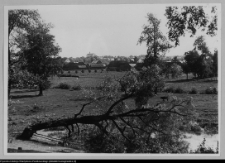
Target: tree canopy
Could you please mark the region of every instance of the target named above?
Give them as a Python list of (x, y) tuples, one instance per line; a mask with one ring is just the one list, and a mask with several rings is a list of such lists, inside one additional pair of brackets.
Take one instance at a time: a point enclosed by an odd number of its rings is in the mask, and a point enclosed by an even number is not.
[(54, 36), (49, 33), (51, 27), (53, 26), (44, 22), (41, 18), (37, 10), (10, 10), (9, 13), (9, 26), (8, 24), (9, 40), (8, 52), (9, 62), (9, 73), (10, 71), (9, 80), (9, 93), (10, 95), (11, 84), (16, 81), (13, 81), (15, 73), (15, 69), (26, 70), (31, 73), (40, 80), (35, 82), (38, 83), (40, 90), (40, 95), (42, 95), (43, 83), (47, 82), (47, 77), (52, 74), (56, 74), (60, 69), (61, 66), (57, 58), (60, 51), (60, 47), (55, 43)]
[(202, 29), (200, 30), (205, 31), (207, 28), (206, 34), (212, 36), (216, 35), (218, 29), (217, 24), (217, 9), (215, 6), (211, 8), (211, 14), (207, 15), (205, 11), (205, 7), (201, 6), (187, 6), (179, 7), (176, 6), (172, 7), (168, 7), (167, 6), (165, 15), (168, 20), (167, 24), (169, 29), (169, 31), (168, 36), (171, 41), (175, 42), (175, 46), (179, 45), (179, 40), (180, 36), (184, 36), (186, 31), (190, 32), (192, 36), (196, 34), (197, 29)]
[(140, 44), (144, 42), (146, 42), (147, 50), (146, 60), (148, 60), (154, 64), (154, 63), (157, 62), (152, 60), (157, 60), (158, 56), (163, 54), (170, 48), (172, 47), (163, 34), (160, 30), (159, 28), (160, 24), (160, 20), (157, 19), (153, 14), (149, 13), (147, 15), (148, 23), (150, 24), (143, 26), (143, 30), (139, 39), (138, 42)]

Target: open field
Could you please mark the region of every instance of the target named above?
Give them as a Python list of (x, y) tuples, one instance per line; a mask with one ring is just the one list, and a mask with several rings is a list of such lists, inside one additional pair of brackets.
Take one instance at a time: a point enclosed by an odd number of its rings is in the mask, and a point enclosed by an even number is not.
[[(83, 74), (80, 70), (77, 74), (73, 71), (71, 71), (70, 74), (79, 76), (79, 78), (73, 77), (55, 77), (51, 78), (52, 86), (53, 87), (57, 85), (62, 82), (64, 82), (70, 85), (78, 84), (82, 87), (94, 87), (98, 86), (103, 79), (107, 76), (118, 79), (119, 78), (120, 78), (127, 72), (116, 72), (112, 71), (108, 72), (105, 71), (101, 73), (99, 71), (96, 73), (92, 71), (90, 74), (87, 70)], [(171, 87), (171, 86), (175, 88), (180, 87), (185, 90), (188, 91), (189, 91), (193, 88), (195, 88), (199, 91), (197, 92), (201, 92), (205, 90), (210, 87), (215, 88), (213, 87), (217, 88), (217, 82), (216, 80), (206, 79), (197, 80), (191, 79), (193, 77), (190, 73), (189, 77), (189, 80), (186, 80), (186, 75), (181, 76), (179, 79), (168, 79), (167, 78), (165, 87)], [(65, 74), (68, 74), (66, 71)]]
[[(81, 96), (83, 90), (76, 90), (72, 91), (68, 89), (59, 89), (53, 88), (55, 86), (62, 82), (72, 85), (70, 86), (79, 84), (81, 88), (90, 87), (95, 87), (99, 85), (106, 75), (113, 77), (122, 77), (125, 72), (104, 72), (102, 73), (83, 73), (79, 74), (80, 78), (66, 77), (62, 77), (60, 78), (56, 77), (52, 78), (52, 88), (48, 89), (44, 91), (44, 96), (37, 96), (39, 91), (35, 90), (12, 90), (10, 104), (11, 104), (8, 109), (8, 130), (9, 138), (14, 138), (20, 133), (21, 133), (26, 126), (33, 121), (41, 117), (49, 119), (54, 118), (71, 117), (81, 109), (81, 105), (87, 101)], [(185, 94), (187, 93), (180, 94), (174, 93), (169, 95), (173, 95), (182, 98), (189, 96), (193, 96), (193, 103), (195, 106), (197, 113), (199, 114), (198, 119), (199, 124), (203, 127), (211, 127), (210, 133), (217, 133), (218, 115), (218, 96), (215, 94)], [(192, 87), (194, 87), (199, 90), (204, 90), (209, 87), (217, 87), (217, 82), (213, 81), (192, 80), (188, 81), (184, 81), (179, 79), (180, 80), (174, 80), (166, 83), (166, 86), (172, 86), (177, 87), (179, 86), (189, 91)], [(162, 102), (161, 96), (168, 95), (168, 93), (163, 92), (154, 97), (149, 100), (149, 104), (154, 105), (159, 102)], [(91, 105), (89, 105), (84, 110), (83, 114), (95, 114), (99, 111)], [(134, 107), (134, 100), (127, 100), (126, 102), (130, 107)]]

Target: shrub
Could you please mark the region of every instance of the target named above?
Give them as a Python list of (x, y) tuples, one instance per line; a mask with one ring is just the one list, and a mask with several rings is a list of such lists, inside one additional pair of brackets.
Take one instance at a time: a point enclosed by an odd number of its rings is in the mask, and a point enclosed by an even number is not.
[(75, 69), (75, 73), (78, 73), (77, 69), (76, 71)]
[(97, 69), (95, 69), (95, 73), (97, 73)]
[(174, 93), (174, 91), (175, 91), (173, 86), (171, 86), (166, 88), (165, 87), (164, 92)]
[(174, 92), (175, 93), (185, 93), (185, 92), (181, 87), (177, 87)]
[(206, 94), (217, 94), (217, 89), (216, 88), (208, 87), (210, 88), (206, 88), (205, 93)]
[(70, 87), (70, 85), (66, 83), (60, 83), (60, 84), (55, 87), (55, 88), (64, 89), (69, 89)]
[(213, 91), (213, 93), (216, 94), (219, 92), (217, 90), (214, 86)]
[(198, 92), (196, 88), (192, 88), (190, 92), (188, 93), (193, 94), (197, 94)]
[(201, 133), (201, 127), (197, 125), (192, 125), (191, 127), (191, 131), (198, 135), (202, 134)]
[(73, 86), (70, 88), (73, 90), (81, 90), (81, 86), (78, 84)]
[(91, 73), (91, 70), (89, 68), (88, 72)]

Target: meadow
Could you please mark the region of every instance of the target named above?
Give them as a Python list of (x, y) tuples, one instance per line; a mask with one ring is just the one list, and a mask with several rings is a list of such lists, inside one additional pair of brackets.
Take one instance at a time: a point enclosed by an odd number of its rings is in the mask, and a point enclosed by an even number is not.
[[(40, 117), (50, 119), (54, 119), (72, 116), (80, 110), (82, 105), (83, 104), (88, 101), (84, 98), (81, 98), (82, 91), (86, 88), (94, 88), (100, 84), (107, 75), (114, 78), (121, 78), (126, 72), (105, 72), (90, 72), (92, 73), (87, 72), (81, 73), (83, 72), (74, 73), (76, 72), (69, 72), (75, 74), (79, 76), (79, 78), (75, 77), (56, 77), (50, 78), (52, 84), (51, 88), (44, 91), (44, 96), (38, 96), (38, 91), (36, 90), (22, 89), (24, 90), (12, 90), (11, 97), (9, 101), (8, 114), (8, 134), (9, 138), (14, 138), (23, 131), (23, 130), (27, 125)], [(155, 96), (149, 100), (149, 104), (154, 105), (159, 102), (163, 102), (160, 97), (170, 95), (176, 96), (180, 98), (184, 98), (188, 96), (193, 96), (193, 103), (198, 114), (198, 118), (197, 121), (201, 127), (206, 129), (205, 131), (209, 134), (214, 134), (218, 133), (218, 94), (207, 94), (203, 91), (210, 87), (214, 87), (217, 88), (217, 81), (209, 79), (199, 80), (185, 80), (185, 75), (178, 79), (171, 79), (166, 81), (166, 87), (172, 87), (176, 88), (179, 87), (186, 91), (183, 93), (176, 93), (160, 92)], [(71, 86), (75, 86), (79, 85), (82, 89), (76, 90), (54, 88), (61, 83), (65, 83)], [(91, 105), (86, 107), (82, 115), (89, 114), (94, 114), (98, 112), (97, 108), (95, 108)], [(197, 88), (197, 94), (190, 94), (187, 92), (193, 88)], [(130, 107), (134, 107), (134, 100), (127, 100), (126, 102)]]

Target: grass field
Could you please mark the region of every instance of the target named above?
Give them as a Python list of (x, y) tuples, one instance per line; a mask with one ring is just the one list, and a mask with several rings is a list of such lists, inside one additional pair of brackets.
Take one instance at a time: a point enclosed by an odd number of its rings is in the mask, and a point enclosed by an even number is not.
[[(63, 117), (72, 116), (76, 113), (81, 109), (81, 105), (85, 103), (85, 99), (80, 98), (80, 94), (81, 94), (83, 90), (71, 91), (68, 89), (54, 89), (53, 87), (57, 85), (62, 82), (67, 83), (71, 85), (77, 84), (81, 85), (81, 88), (90, 87), (96, 87), (103, 80), (105, 76), (109, 76), (117, 78), (123, 76), (125, 72), (116, 72), (90, 73), (87, 72), (83, 73), (78, 73), (79, 78), (69, 77), (57, 77), (51, 78), (52, 88), (44, 91), (44, 96), (37, 96), (39, 91), (33, 90), (12, 90), (10, 103), (11, 105), (8, 109), (8, 131), (9, 137), (14, 137), (23, 131), (24, 128), (30, 123), (36, 119), (40, 117), (49, 118), (59, 118)], [(176, 94), (172, 94), (183, 99), (187, 96), (192, 96), (194, 100), (193, 103), (195, 106), (198, 113), (199, 113), (198, 122), (204, 126), (206, 124), (217, 124), (218, 116), (218, 98), (216, 94)], [(182, 87), (183, 89), (190, 90), (193, 86), (197, 89), (202, 91), (209, 87), (217, 87), (217, 82), (208, 80), (192, 80), (186, 81), (182, 79), (167, 81), (166, 86)], [(160, 97), (168, 93), (159, 93), (158, 95), (150, 99), (149, 102), (152, 105), (162, 101)], [(87, 106), (83, 114), (93, 114), (97, 112), (96, 108), (91, 106)], [(127, 102), (129, 106), (134, 107), (134, 102), (131, 100)], [(214, 126), (214, 133), (218, 132), (217, 131), (217, 127)]]

